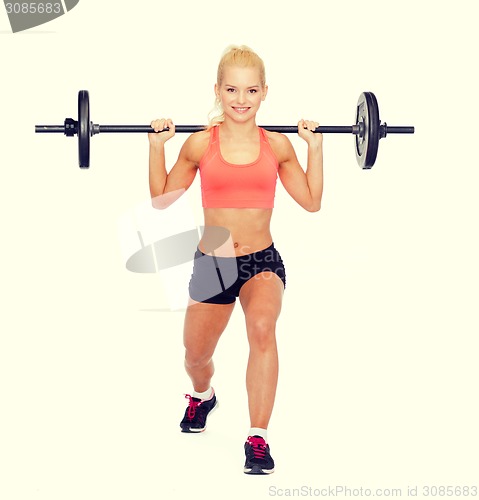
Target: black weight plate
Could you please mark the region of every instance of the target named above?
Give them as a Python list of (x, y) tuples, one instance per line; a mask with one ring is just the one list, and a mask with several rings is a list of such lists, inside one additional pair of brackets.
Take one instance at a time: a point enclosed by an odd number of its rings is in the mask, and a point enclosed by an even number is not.
[(78, 137), (79, 159), (79, 164), (80, 168), (89, 168), (90, 162), (90, 147), (91, 127), (90, 116), (89, 93), (85, 89), (78, 92)]
[(363, 92), (358, 99), (356, 114), (356, 124), (362, 128), (363, 133), (355, 135), (355, 151), (358, 164), (363, 169), (370, 169), (374, 165), (377, 155), (380, 136), (380, 127), (379, 110), (377, 100), (375, 96), (372, 92)]

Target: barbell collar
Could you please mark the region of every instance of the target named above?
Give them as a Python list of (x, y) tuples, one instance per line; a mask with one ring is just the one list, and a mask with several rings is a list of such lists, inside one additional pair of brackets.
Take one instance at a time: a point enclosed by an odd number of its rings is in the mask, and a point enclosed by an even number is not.
[(64, 134), (69, 137), (71, 137), (77, 134), (78, 132), (78, 122), (75, 120), (71, 118), (66, 118), (64, 122)]

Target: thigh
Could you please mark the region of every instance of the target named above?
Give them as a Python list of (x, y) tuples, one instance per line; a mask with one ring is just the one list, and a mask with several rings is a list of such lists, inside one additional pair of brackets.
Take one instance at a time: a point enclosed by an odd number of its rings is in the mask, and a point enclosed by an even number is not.
[(284, 287), (283, 282), (277, 274), (273, 272), (261, 272), (248, 280), (241, 288), (239, 298), (245, 314), (247, 328), (261, 323), (266, 326), (274, 327), (281, 310)]
[(197, 354), (212, 355), (220, 337), (227, 325), (230, 317), (234, 308), (235, 303), (227, 304), (213, 304), (190, 301), (189, 305), (186, 312), (184, 324), (184, 344), (186, 349)]

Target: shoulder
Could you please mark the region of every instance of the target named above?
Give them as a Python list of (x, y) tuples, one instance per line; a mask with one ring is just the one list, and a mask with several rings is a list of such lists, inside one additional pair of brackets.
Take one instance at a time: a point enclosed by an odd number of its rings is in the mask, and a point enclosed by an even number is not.
[(184, 154), (188, 160), (198, 164), (205, 153), (208, 147), (210, 140), (210, 136), (211, 134), (209, 130), (204, 130), (191, 134), (186, 140), (182, 149), (182, 154)]
[(266, 131), (265, 129), (266, 136), (271, 147), (279, 163), (282, 163), (288, 160), (295, 154), (294, 149), (291, 142), (286, 135), (276, 132)]

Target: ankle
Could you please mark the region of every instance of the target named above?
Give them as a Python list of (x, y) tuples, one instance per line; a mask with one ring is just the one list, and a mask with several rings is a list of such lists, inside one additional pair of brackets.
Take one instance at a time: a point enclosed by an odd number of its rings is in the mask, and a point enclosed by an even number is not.
[(205, 391), (201, 392), (193, 391), (192, 394), (193, 397), (203, 400), (208, 400), (212, 398), (214, 394), (214, 389), (211, 387), (210, 387)]
[(267, 429), (263, 428), (251, 427), (249, 431), (248, 437), (249, 436), (258, 436), (262, 437), (267, 443)]

